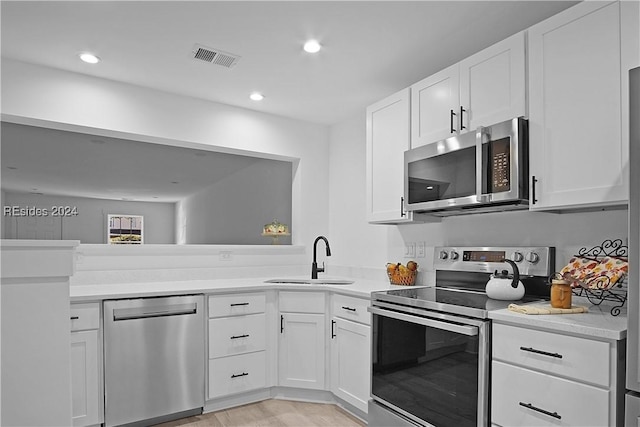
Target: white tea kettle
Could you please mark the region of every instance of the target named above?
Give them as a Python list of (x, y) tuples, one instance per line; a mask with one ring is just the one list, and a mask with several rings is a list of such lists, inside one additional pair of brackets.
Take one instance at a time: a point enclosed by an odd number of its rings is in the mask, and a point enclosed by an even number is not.
[(489, 280), (486, 285), (485, 290), (488, 297), (497, 300), (519, 300), (524, 296), (525, 292), (524, 286), (519, 279), (520, 277), (519, 270), (515, 262), (505, 259), (502, 261), (509, 263), (513, 270), (513, 274), (511, 277), (506, 270), (502, 270), (502, 272), (495, 271), (495, 273), (491, 275)]

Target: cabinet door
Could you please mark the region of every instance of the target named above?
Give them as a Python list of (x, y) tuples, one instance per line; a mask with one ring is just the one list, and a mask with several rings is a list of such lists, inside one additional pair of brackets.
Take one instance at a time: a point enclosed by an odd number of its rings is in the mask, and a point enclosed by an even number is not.
[(525, 70), (525, 37), (523, 32), (504, 40), (460, 62), (460, 103), (464, 111), (459, 111), (461, 123), (460, 132), (474, 131), (479, 126), (487, 126), (517, 117), (526, 116), (526, 106), (525, 95), (526, 91)]
[(73, 426), (85, 426), (98, 424), (102, 421), (100, 416), (99, 403), (99, 385), (98, 330), (89, 330), (91, 331), (75, 332), (71, 333), (71, 372), (72, 394), (72, 414)]
[(321, 314), (293, 313), (281, 313), (281, 330), (279, 344), (279, 385), (311, 389), (324, 389), (325, 363), (325, 326), (324, 322), (325, 316)]
[(370, 223), (398, 223), (412, 221), (411, 213), (404, 212), (402, 200), (404, 192), (404, 151), (409, 150), (410, 140), (409, 132), (410, 124), (410, 90), (407, 88), (368, 107), (366, 111), (366, 172), (367, 194), (367, 218)]
[(426, 78), (411, 86), (411, 148), (422, 146), (455, 135), (460, 127), (458, 122), (459, 116), (459, 64), (454, 65)]
[(617, 205), (627, 203), (628, 175), (628, 137), (623, 138), (622, 125), (622, 100), (621, 89), (622, 79), (621, 52), (620, 3), (583, 2), (529, 29), (530, 165), (533, 186), (530, 205), (532, 210)]
[(332, 321), (331, 366), (331, 391), (337, 396), (366, 413), (368, 409), (368, 402), (370, 394), (370, 372), (371, 368), (370, 361), (371, 348), (370, 339), (370, 326), (334, 317)]

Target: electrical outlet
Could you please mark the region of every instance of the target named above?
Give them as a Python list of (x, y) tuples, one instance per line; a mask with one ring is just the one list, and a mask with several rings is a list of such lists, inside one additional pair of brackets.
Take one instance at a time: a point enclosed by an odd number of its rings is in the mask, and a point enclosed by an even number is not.
[(231, 261), (233, 257), (232, 255), (232, 251), (220, 251), (219, 256), (220, 261)]
[(425, 242), (417, 242), (416, 247), (416, 257), (420, 258), (424, 258), (425, 256)]

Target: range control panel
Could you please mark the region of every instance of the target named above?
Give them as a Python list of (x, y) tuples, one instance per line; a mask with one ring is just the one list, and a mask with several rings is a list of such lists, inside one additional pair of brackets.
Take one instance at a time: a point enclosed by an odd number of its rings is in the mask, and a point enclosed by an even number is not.
[(508, 259), (515, 262), (518, 267), (520, 274), (534, 276), (548, 276), (555, 272), (555, 247), (473, 247), (451, 246), (449, 247), (436, 247), (434, 253), (434, 270), (481, 272), (492, 273), (496, 270), (506, 269), (510, 271), (510, 266), (503, 260)]

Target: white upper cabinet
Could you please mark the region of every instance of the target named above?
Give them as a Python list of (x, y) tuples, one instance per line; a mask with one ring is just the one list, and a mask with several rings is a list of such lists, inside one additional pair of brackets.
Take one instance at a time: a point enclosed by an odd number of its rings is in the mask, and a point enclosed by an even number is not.
[(521, 32), (495, 44), (486, 49), (411, 86), (411, 147), (413, 148), (468, 131), (473, 131), (479, 126), (486, 126), (517, 117), (526, 115), (525, 40), (525, 34)]
[(534, 210), (599, 207), (626, 204), (628, 199), (628, 70), (638, 65), (638, 2), (583, 2), (534, 26), (529, 30), (530, 172), (532, 182), (530, 208)]
[(487, 126), (517, 117), (526, 116), (525, 41), (524, 33), (518, 33), (460, 62), (459, 66), (460, 74), (460, 105), (463, 110), (459, 112), (461, 123), (459, 128), (462, 132), (470, 130), (475, 131), (478, 126)]
[(456, 134), (459, 127), (458, 119), (459, 107), (459, 72), (458, 63), (424, 79), (411, 86), (412, 103), (411, 108), (411, 147), (413, 148), (437, 141)]
[(380, 101), (366, 108), (366, 168), (367, 198), (367, 218), (370, 223), (399, 223), (412, 221), (412, 214), (404, 211), (403, 201), (404, 187), (403, 181), (404, 171), (404, 153), (409, 147), (410, 139), (409, 135), (410, 121), (410, 92), (407, 88)]

